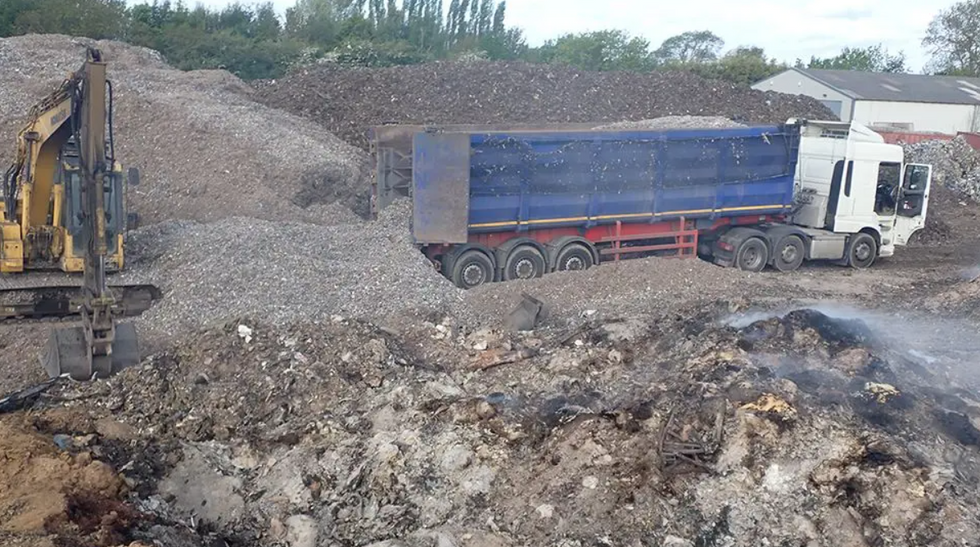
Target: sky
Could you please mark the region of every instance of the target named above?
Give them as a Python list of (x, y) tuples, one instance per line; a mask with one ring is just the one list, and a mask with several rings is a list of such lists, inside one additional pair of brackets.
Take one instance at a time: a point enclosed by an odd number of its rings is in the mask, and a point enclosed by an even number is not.
[[(956, 0), (618, 0), (507, 0), (507, 25), (523, 29), (530, 45), (539, 45), (546, 40), (563, 34), (610, 29), (620, 29), (649, 40), (655, 49), (665, 38), (691, 30), (710, 30), (725, 40), (726, 49), (744, 45), (762, 46), (769, 56), (792, 63), (797, 57), (808, 61), (811, 56), (826, 57), (836, 55), (842, 47), (863, 47), (881, 43), (891, 52), (904, 51), (910, 68), (920, 72), (929, 57), (920, 44), (928, 24), (939, 11), (954, 4)], [(296, 0), (272, 0), (279, 12), (294, 4)], [(211, 7), (223, 7), (233, 0), (199, 0)], [(248, 5), (255, 0), (243, 0)]]

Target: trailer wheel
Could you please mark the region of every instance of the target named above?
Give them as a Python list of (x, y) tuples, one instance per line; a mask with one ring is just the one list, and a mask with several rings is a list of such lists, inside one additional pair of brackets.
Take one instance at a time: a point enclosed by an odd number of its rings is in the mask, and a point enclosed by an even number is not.
[(530, 279), (540, 277), (544, 274), (546, 267), (546, 262), (543, 254), (536, 247), (529, 245), (517, 245), (508, 255), (505, 264), (503, 275), (504, 280)]
[(571, 243), (562, 248), (558, 255), (556, 262), (556, 271), (571, 271), (584, 270), (588, 269), (594, 265), (593, 255), (589, 249), (580, 243)]
[(866, 233), (857, 233), (851, 240), (847, 252), (847, 262), (852, 268), (859, 269), (864, 269), (870, 267), (874, 262), (877, 256), (878, 250), (876, 241), (872, 236)]
[(796, 235), (787, 235), (779, 240), (776, 244), (773, 251), (773, 265), (775, 269), (784, 272), (794, 271), (800, 267), (804, 260), (805, 256), (804, 244), (800, 237)]
[(768, 262), (769, 254), (766, 244), (759, 237), (752, 237), (745, 240), (738, 248), (735, 263), (737, 268), (744, 271), (757, 272), (763, 270)]
[(452, 265), (451, 280), (460, 288), (465, 289), (469, 289), (492, 281), (494, 268), (492, 262), (488, 256), (479, 250), (472, 249), (463, 253), (452, 261)]

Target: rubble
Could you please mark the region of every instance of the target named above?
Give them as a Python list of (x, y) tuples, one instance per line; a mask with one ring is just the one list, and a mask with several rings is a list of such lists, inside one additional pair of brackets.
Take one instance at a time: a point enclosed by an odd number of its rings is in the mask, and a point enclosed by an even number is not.
[(638, 130), (681, 129), (726, 128), (745, 127), (745, 125), (723, 117), (703, 116), (668, 116), (660, 118), (634, 121), (626, 121), (598, 126), (594, 129), (609, 130), (625, 129)]
[(961, 137), (950, 140), (934, 140), (904, 145), (906, 162), (931, 164), (933, 168), (933, 179), (925, 228), (913, 236), (914, 243), (930, 245), (974, 239), (980, 236), (980, 227), (977, 220), (980, 215), (980, 154)]
[[(157, 330), (170, 335), (248, 315), (276, 324), (299, 320), (328, 321), (334, 316), (366, 318), (395, 326), (404, 316), (423, 317), (449, 315), (466, 316), (461, 290), (442, 277), (413, 245), (407, 226), (411, 204), (401, 201), (386, 209), (378, 222), (328, 226), (238, 218), (229, 218), (207, 224), (171, 221), (144, 228), (131, 234), (129, 249), (132, 258), (129, 269), (115, 277), (112, 282), (152, 283), (163, 289), (165, 298), (140, 317), (144, 330)], [(243, 339), (251, 335), (242, 330)]]
[[(241, 545), (307, 545), (320, 543), (405, 545), (464, 544), (522, 545), (547, 543), (631, 545), (641, 541), (752, 546), (764, 544), (861, 545), (882, 541), (895, 545), (958, 545), (975, 538), (980, 526), (969, 503), (980, 481), (977, 379), (944, 372), (942, 357), (927, 368), (871, 325), (803, 309), (730, 327), (726, 302), (690, 309), (679, 322), (669, 316), (635, 324), (627, 337), (622, 327), (595, 321), (580, 332), (581, 345), (519, 333), (490, 339), (491, 349), (506, 342), (514, 350), (537, 348), (536, 354), (513, 366), (481, 370), (468, 366), (476, 333), (462, 340), (397, 337), (371, 324), (347, 320), (277, 326), (245, 320), (197, 334), (104, 382), (69, 384), (33, 411), (36, 437), (60, 433), (89, 438), (87, 451), (118, 468), (134, 493), (124, 496), (126, 506), (161, 515), (166, 522), (187, 522), (204, 545), (205, 533)], [(143, 520), (124, 527), (126, 539), (150, 543), (163, 537)], [(871, 356), (864, 368), (835, 369), (837, 356), (862, 351)], [(705, 444), (694, 465), (661, 467), (666, 458), (688, 454), (695, 443)], [(135, 436), (122, 445), (104, 435), (107, 419), (124, 425)], [(238, 335), (242, 323), (252, 329), (250, 342)], [(605, 360), (612, 349), (622, 354), (622, 360)]]
[(279, 80), (255, 83), (258, 98), (266, 104), (313, 119), (348, 142), (367, 150), (366, 130), (370, 126), (391, 123), (441, 124), (458, 123), (603, 123), (649, 119), (664, 116), (721, 116), (742, 123), (784, 123), (788, 118), (829, 119), (832, 114), (816, 100), (807, 97), (752, 90), (721, 81), (706, 80), (687, 72), (588, 72), (562, 66), (509, 62), (487, 62), (467, 63), (439, 62), (419, 65), (384, 68), (352, 68), (326, 64), (304, 68)]
[(368, 155), (342, 142), (308, 120), (255, 103), (251, 88), (227, 71), (207, 70), (184, 72), (168, 66), (157, 52), (117, 42), (92, 40), (55, 35), (30, 35), (0, 39), (0, 65), (5, 75), (0, 86), (0, 164), (5, 166), (12, 160), (16, 133), (26, 118), (29, 107), (54, 90), (66, 75), (84, 62), (86, 44), (102, 49), (113, 86), (115, 109), (114, 125), (117, 156), (122, 165), (141, 169), (141, 185), (130, 193), (132, 206), (146, 224), (170, 219), (208, 221), (234, 216), (325, 223), (348, 222), (357, 218), (351, 211), (368, 213)]

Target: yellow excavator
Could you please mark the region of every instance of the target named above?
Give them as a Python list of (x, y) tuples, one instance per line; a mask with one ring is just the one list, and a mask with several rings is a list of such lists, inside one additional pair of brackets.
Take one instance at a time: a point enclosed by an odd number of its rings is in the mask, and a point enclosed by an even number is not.
[[(107, 275), (124, 267), (124, 239), (127, 228), (126, 186), (139, 184), (139, 171), (130, 168), (126, 177), (115, 157), (112, 88), (100, 50), (88, 48), (86, 62), (53, 92), (31, 108), (26, 126), (18, 133), (16, 160), (4, 173), (0, 229), (0, 323), (58, 319), (75, 321), (75, 325), (54, 329), (40, 359), (51, 378), (67, 375), (78, 380), (107, 377), (140, 361), (139, 348), (135, 327), (117, 319), (141, 314), (160, 296), (153, 285), (107, 285)], [(81, 285), (70, 275), (53, 276), (59, 270), (68, 274), (82, 273)]]

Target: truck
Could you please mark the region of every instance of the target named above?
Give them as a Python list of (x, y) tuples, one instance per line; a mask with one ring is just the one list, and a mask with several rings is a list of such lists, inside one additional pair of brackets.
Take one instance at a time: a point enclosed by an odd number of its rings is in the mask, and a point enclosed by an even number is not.
[(372, 206), (376, 212), (401, 195), (412, 199), (411, 231), (415, 243), (435, 267), (459, 287), (469, 289), (489, 282), (535, 278), (554, 271), (584, 270), (604, 262), (653, 255), (700, 257), (721, 266), (756, 272), (768, 268), (788, 273), (809, 261), (828, 261), (858, 269), (868, 268), (880, 257), (889, 257), (925, 224), (932, 173), (931, 165), (904, 163), (904, 150), (857, 122), (789, 120), (782, 124), (723, 128), (650, 130), (596, 129), (583, 124), (559, 126), (379, 126), (369, 132), (377, 164)]

